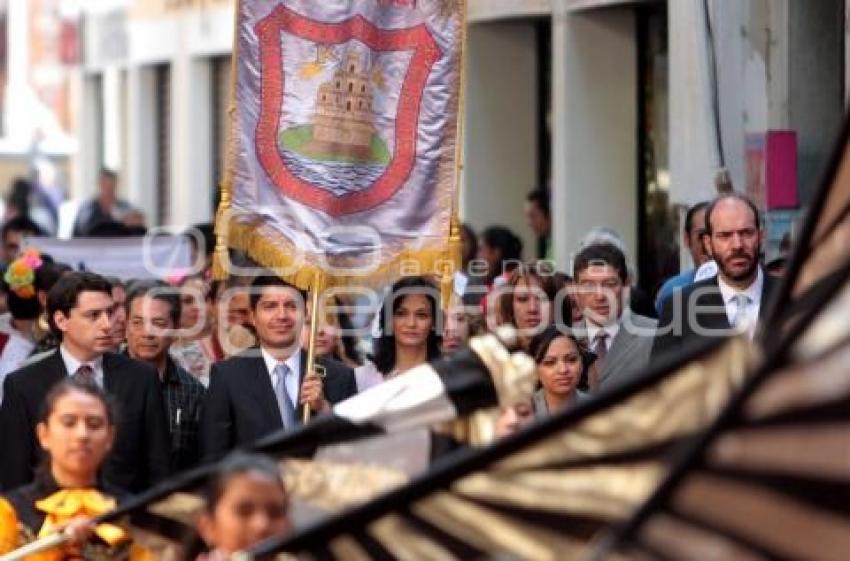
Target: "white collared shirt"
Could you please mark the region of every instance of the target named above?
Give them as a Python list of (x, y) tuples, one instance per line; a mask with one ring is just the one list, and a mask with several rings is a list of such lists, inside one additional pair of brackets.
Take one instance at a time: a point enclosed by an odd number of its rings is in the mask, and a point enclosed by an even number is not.
[(64, 346), (60, 344), (59, 349), (60, 354), (69, 376), (74, 376), (82, 365), (86, 364), (92, 368), (94, 375), (94, 381), (100, 388), (104, 388), (103, 356), (101, 355), (92, 360), (84, 362), (79, 360), (70, 353)]
[(617, 321), (605, 326), (599, 326), (588, 320), (585, 321), (587, 332), (587, 339), (591, 351), (595, 351), (596, 342), (596, 338), (599, 333), (603, 331), (608, 335), (605, 341), (607, 351), (610, 351), (614, 339), (619, 332), (621, 319), (618, 319)]
[(764, 282), (764, 277), (760, 266), (755, 281), (746, 289), (742, 291), (735, 288), (724, 282), (722, 276), (718, 275), (717, 280), (727, 315), (728, 320), (731, 326), (735, 328), (734, 321), (738, 314), (738, 294), (742, 295), (748, 298), (749, 302), (743, 316), (739, 319), (738, 324), (747, 334), (750, 340), (753, 338), (759, 315)]
[[(301, 365), (301, 352), (299, 347), (288, 359), (282, 362), (287, 365), (291, 374), (284, 379), (285, 387), (288, 395), (293, 405), (298, 406), (300, 369)], [(275, 381), (274, 376), (275, 368), (280, 362), (265, 349), (261, 345), (261, 352), (273, 386), (275, 385)]]

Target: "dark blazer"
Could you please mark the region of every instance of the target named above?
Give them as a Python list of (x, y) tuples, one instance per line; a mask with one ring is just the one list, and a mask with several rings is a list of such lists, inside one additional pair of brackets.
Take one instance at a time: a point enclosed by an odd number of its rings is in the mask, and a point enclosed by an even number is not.
[[(169, 475), (170, 456), (165, 413), (156, 373), (153, 367), (130, 359), (120, 354), (107, 353), (103, 356), (104, 388), (116, 401), (119, 409), (118, 430), (113, 448), (102, 469), (102, 477), (105, 482), (130, 492), (140, 492)], [(0, 413), (0, 446), (4, 459), (0, 464), (0, 484), (5, 491), (32, 482), (35, 467), (39, 464), (42, 454), (35, 435), (35, 428), (46, 395), (54, 384), (67, 378), (68, 374), (60, 353), (58, 349), (45, 357), (8, 375), (4, 384), (4, 397)]]
[[(200, 435), (202, 458), (204, 462), (218, 459), (234, 448), (245, 446), (284, 427), (268, 370), (258, 348), (249, 351), (215, 364), (211, 367), (210, 382), (202, 412)], [(323, 380), (324, 395), (328, 402), (337, 403), (355, 395), (357, 391), (353, 370), (341, 363), (320, 357), (316, 362), (325, 367), (326, 376)], [(306, 352), (301, 349), (299, 384), (299, 390), (305, 374), (307, 361)]]
[[(653, 359), (664, 354), (680, 352), (683, 348), (695, 345), (695, 341), (728, 336), (732, 330), (716, 276), (678, 289), (665, 301), (659, 320), (659, 326), (652, 350)], [(777, 279), (763, 272), (763, 287), (759, 313), (761, 318), (765, 312), (771, 295), (778, 283)]]

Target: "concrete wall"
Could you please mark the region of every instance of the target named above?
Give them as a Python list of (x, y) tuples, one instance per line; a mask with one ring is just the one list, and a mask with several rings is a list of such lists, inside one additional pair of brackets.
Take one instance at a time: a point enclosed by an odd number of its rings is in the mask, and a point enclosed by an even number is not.
[(133, 132), (127, 135), (127, 152), (126, 167), (128, 199), (144, 211), (150, 224), (155, 217), (156, 201), (157, 140), (156, 121), (156, 78), (154, 66), (136, 66), (127, 71), (127, 86), (128, 130)]
[(172, 66), (172, 107), (171, 172), (171, 221), (175, 226), (182, 227), (211, 220), (213, 215), (211, 205), (213, 188), (212, 137), (212, 88), (211, 59), (198, 59), (185, 57), (176, 59)]
[(637, 253), (637, 66), (635, 13), (630, 9), (611, 9), (589, 12), (570, 12), (562, 5), (553, 16), (552, 52), (553, 60), (553, 211), (555, 234), (555, 255), (561, 268), (569, 268), (576, 245), (587, 231), (596, 226), (607, 226), (616, 230), (623, 238), (633, 258)]
[(489, 225), (500, 224), (510, 228), (523, 238), (525, 258), (534, 257), (534, 239), (526, 224), (522, 210), (525, 195), (536, 186), (538, 161), (537, 140), (538, 99), (537, 94), (537, 51), (534, 25), (524, 20), (504, 23), (487, 23), (470, 25), (468, 36), (467, 110), (465, 132), (465, 180), (460, 210), (462, 217), (478, 231)]

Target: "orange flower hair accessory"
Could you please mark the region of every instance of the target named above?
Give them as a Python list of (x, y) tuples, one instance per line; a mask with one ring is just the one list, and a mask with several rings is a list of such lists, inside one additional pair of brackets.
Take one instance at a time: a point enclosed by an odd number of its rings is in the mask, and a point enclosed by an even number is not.
[(4, 280), (9, 287), (9, 289), (22, 299), (29, 299), (34, 297), (36, 293), (34, 285), (35, 276), (35, 272), (43, 263), (40, 254), (36, 248), (28, 248), (22, 253), (20, 257), (11, 263), (8, 267), (4, 276)]

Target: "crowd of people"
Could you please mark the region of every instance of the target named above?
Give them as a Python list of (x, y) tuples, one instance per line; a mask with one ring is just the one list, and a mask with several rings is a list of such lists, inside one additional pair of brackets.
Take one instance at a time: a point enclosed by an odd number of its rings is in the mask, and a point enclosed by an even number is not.
[[(219, 476), (209, 483), (206, 506), (196, 524), (213, 560), (290, 528), (286, 494), (275, 464), (265, 457), (234, 452), (272, 433), (301, 426), (305, 407), (314, 417), (330, 410), (333, 405), (464, 346), (470, 337), (506, 324), (516, 328), (519, 346), (534, 359), (540, 386), (530, 401), (500, 410), (493, 418), (496, 436), (513, 433), (534, 420), (572, 407), (633, 378), (660, 355), (698, 344), (699, 340), (738, 333), (750, 338), (776, 280), (761, 264), (763, 229), (758, 209), (742, 195), (726, 194), (689, 209), (682, 233), (695, 265), (666, 282), (653, 301), (639, 298), (628, 256), (615, 232), (603, 228), (588, 234), (576, 251), (569, 271), (559, 271), (551, 260), (549, 207), (545, 193), (535, 190), (528, 198), (529, 223), (541, 239), (534, 261), (523, 262), (521, 240), (507, 228), (493, 226), (477, 234), (465, 226), (463, 266), (446, 310), (435, 280), (426, 276), (403, 277), (387, 289), (380, 307), (349, 315), (358, 302), (338, 294), (311, 310), (303, 292), (271, 273), (212, 282), (208, 267), (198, 274), (159, 280), (120, 280), (70, 268), (31, 248), (22, 249), (21, 237), (40, 233), (24, 214), (9, 219), (2, 228), (5, 312), (0, 318), (0, 447), (6, 459), (0, 466), (0, 553), (69, 523), (72, 552), (90, 548), (144, 555), (123, 532), (90, 527), (85, 520), (183, 470), (222, 459)], [(306, 344), (312, 320), (317, 322), (317, 368), (307, 373)], [(114, 218), (96, 203), (89, 214), (94, 231)]]

